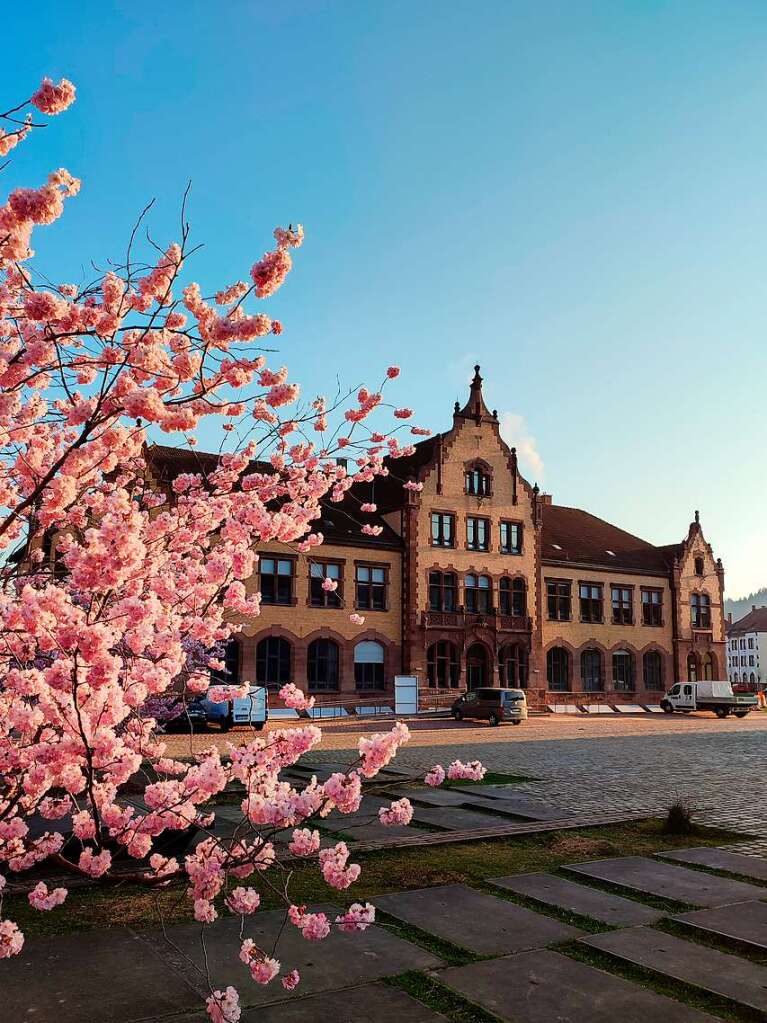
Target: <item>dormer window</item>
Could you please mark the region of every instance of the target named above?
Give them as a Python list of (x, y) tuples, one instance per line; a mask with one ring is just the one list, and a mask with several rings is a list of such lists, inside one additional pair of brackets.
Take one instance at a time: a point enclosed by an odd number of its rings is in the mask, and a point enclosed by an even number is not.
[(704, 558), (699, 556), (694, 559), (695, 574), (698, 576), (702, 576), (705, 574), (704, 563)]
[(491, 476), (483, 467), (477, 466), (471, 466), (465, 470), (465, 491), (467, 495), (483, 497), (489, 496), (491, 492)]

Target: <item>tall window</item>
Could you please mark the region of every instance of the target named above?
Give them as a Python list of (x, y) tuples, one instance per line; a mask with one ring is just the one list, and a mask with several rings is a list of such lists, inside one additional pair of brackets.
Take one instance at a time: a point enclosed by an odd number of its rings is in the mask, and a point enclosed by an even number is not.
[(217, 659), (222, 661), (224, 665), (223, 669), (211, 670), (211, 680), (219, 684), (232, 685), (239, 684), (240, 678), (240, 643), (235, 639), (229, 639), (221, 651), (219, 647), (219, 655)]
[(489, 613), (492, 602), (492, 587), (490, 577), (482, 575), (467, 574), (464, 578), (464, 602), (466, 611), (473, 613)]
[(320, 638), (309, 644), (308, 651), (307, 674), (308, 689), (312, 692), (333, 691), (337, 690), (339, 685), (339, 647), (332, 639)]
[(259, 561), (261, 602), (265, 604), (271, 604), (290, 605), (293, 601), (293, 586), (294, 564), (293, 559), (280, 559), (269, 557), (262, 557)]
[(704, 559), (701, 557), (696, 557), (694, 560), (694, 564), (695, 574), (702, 577), (705, 573)]
[(656, 651), (649, 651), (643, 655), (643, 675), (645, 688), (652, 690), (663, 690), (663, 673), (662, 658), (660, 653)]
[(511, 688), (526, 688), (528, 680), (528, 661), (526, 649), (519, 644), (510, 644), (501, 648), (499, 652), (499, 665), (501, 685)]
[(499, 605), (501, 614), (519, 617), (525, 617), (527, 613), (526, 600), (526, 585), (524, 580), (520, 578), (512, 580), (507, 577), (502, 577), (499, 583)]
[[(310, 567), (310, 602), (312, 606), (338, 608), (342, 606), (342, 584), (341, 565), (333, 562), (313, 562)], [(333, 590), (324, 590), (323, 585), (326, 578), (336, 583), (337, 588)]]
[(502, 521), (500, 524), (500, 552), (504, 554), (513, 554), (518, 555), (522, 553), (523, 531), (523, 524), (517, 523)]
[(593, 692), (603, 691), (604, 687), (604, 682), (602, 662), (602, 656), (599, 650), (591, 648), (584, 650), (581, 654), (581, 678), (584, 691)]
[(374, 641), (361, 641), (355, 645), (354, 654), (355, 685), (358, 690), (368, 690), (383, 689), (385, 684), (384, 675), (384, 649), (381, 643)]
[(434, 512), (431, 515), (431, 541), (433, 546), (446, 547), (451, 548), (455, 546), (455, 517), (453, 514)]
[(631, 625), (633, 620), (632, 597), (632, 589), (626, 587), (612, 586), (612, 620), (614, 624)]
[(427, 655), (427, 679), (429, 688), (458, 688), (459, 666), (457, 647), (448, 641), (439, 641), (428, 648)]
[(690, 599), (692, 628), (697, 629), (707, 629), (711, 628), (711, 618), (710, 597), (706, 594), (692, 594)]
[(663, 595), (661, 590), (643, 588), (641, 592), (642, 608), (642, 620), (644, 625), (649, 626), (662, 626), (663, 606), (662, 602)]
[(488, 496), (491, 491), (491, 476), (479, 467), (474, 467), (466, 470), (465, 475), (465, 490), (466, 494), (480, 496)]
[(563, 647), (554, 647), (547, 652), (547, 679), (549, 689), (555, 691), (568, 691), (570, 687), (570, 681), (569, 652)]
[(579, 583), (580, 615), (582, 621), (590, 623), (600, 623), (603, 619), (603, 589), (601, 584), (583, 583)]
[(689, 682), (698, 682), (698, 660), (695, 654), (692, 653), (688, 655), (687, 662), (687, 677)]
[(355, 569), (356, 607), (360, 609), (371, 610), (386, 610), (387, 604), (387, 570), (383, 566), (357, 565)]
[(291, 681), (291, 645), (284, 637), (270, 636), (261, 640), (256, 646), (256, 680), (258, 684), (273, 688), (279, 687)]
[(613, 686), (616, 691), (634, 691), (634, 662), (632, 654), (627, 651), (619, 651), (614, 653), (612, 658), (613, 678)]
[(456, 610), (458, 602), (457, 595), (457, 578), (455, 573), (448, 572), (432, 571), (429, 575), (429, 606), (431, 611), (443, 611), (452, 612)]
[(487, 551), (489, 548), (489, 538), (490, 528), (489, 519), (470, 516), (466, 518), (467, 541), (467, 548), (471, 550), (482, 551)]
[(571, 582), (564, 581), (547, 580), (547, 596), (548, 616), (550, 620), (568, 621), (571, 617)]
[(706, 680), (713, 680), (715, 672), (714, 671), (714, 661), (711, 654), (707, 653), (704, 658), (703, 663), (703, 678)]

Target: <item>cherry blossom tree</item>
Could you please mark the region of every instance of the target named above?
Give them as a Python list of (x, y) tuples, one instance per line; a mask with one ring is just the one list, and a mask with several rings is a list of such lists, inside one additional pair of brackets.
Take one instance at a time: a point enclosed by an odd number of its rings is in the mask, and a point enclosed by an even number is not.
[[(323, 850), (313, 821), (333, 811), (358, 811), (364, 785), (389, 763), (409, 735), (405, 724), (359, 740), (359, 761), (348, 771), (297, 789), (280, 775), (322, 739), (315, 725), (270, 731), (223, 755), (215, 747), (185, 759), (169, 757), (156, 719), (145, 709), (170, 692), (182, 700), (209, 689), (211, 672), (224, 668), (214, 652), (247, 620), (259, 614), (259, 595), (245, 584), (255, 575), (258, 545), (277, 541), (309, 555), (323, 540), (313, 526), (323, 500), (350, 499), (353, 486), (389, 472), (390, 461), (413, 450), (397, 438), (403, 429), (417, 436), (429, 432), (406, 424), (412, 410), (394, 407), (390, 430), (368, 426), (372, 413), (382, 416), (384, 389), (400, 372), (390, 366), (378, 388), (304, 400), (285, 367), (269, 367), (263, 345), (283, 327), (252, 304), (273, 295), (286, 279), (304, 235), (300, 226), (274, 230), (275, 246), (254, 262), (245, 278), (208, 295), (185, 275), (192, 250), (184, 202), (179, 241), (153, 249), (150, 262), (138, 258), (140, 217), (121, 260), (80, 285), (51, 283), (31, 260), (33, 231), (55, 221), (80, 188), (79, 179), (59, 168), (40, 187), (14, 189), (0, 209), (0, 797), (0, 958), (18, 954), (25, 939), (16, 925), (1, 914), (7, 872), (24, 872), (50, 860), (58, 871), (101, 883), (128, 879), (156, 888), (182, 881), (203, 929), (223, 911), (246, 918), (259, 910), (259, 887), (279, 895), (287, 920), (309, 940), (322, 940), (332, 930), (361, 931), (374, 920), (373, 906), (353, 903), (334, 919), (293, 904), (275, 839), (287, 830), (289, 856), (313, 860), (328, 885), (344, 892), (361, 873), (343, 841)], [(160, 432), (181, 435), (192, 448), (203, 422), (218, 424), (223, 441), (218, 459), (161, 487), (147, 463), (147, 438)], [(50, 116), (63, 112), (76, 98), (72, 83), (45, 80), (29, 100), (0, 115), (0, 157), (6, 157)], [(290, 991), (300, 982), (297, 970), (245, 938), (238, 952), (245, 972), (261, 985), (277, 979)], [(226, 841), (212, 832), (212, 800), (229, 785), (242, 789), (242, 823)], [(209, 977), (208, 1016), (218, 1023), (235, 1023), (241, 1013), (236, 989), (217, 990)], [(185, 857), (168, 857), (155, 850), (159, 836), (192, 829), (199, 839)], [(33, 908), (51, 912), (67, 900), (67, 889), (40, 882), (27, 895)], [(380, 812), (383, 824), (408, 824), (413, 808), (402, 798)], [(305, 710), (311, 702), (292, 684), (281, 692), (286, 705)], [(227, 699), (248, 693), (248, 685), (213, 687), (212, 698)], [(481, 777), (482, 765), (454, 763), (450, 777)], [(340, 449), (355, 459), (349, 472), (333, 457)], [(437, 764), (425, 780), (440, 785), (446, 772)], [(71, 839), (54, 822), (71, 821)], [(129, 797), (140, 779), (141, 803)]]

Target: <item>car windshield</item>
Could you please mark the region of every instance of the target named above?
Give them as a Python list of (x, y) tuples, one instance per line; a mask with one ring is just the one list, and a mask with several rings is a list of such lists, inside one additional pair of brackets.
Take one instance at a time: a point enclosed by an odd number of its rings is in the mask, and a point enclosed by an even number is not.
[(502, 694), (503, 702), (507, 703), (525, 700), (525, 694), (520, 690), (505, 690)]

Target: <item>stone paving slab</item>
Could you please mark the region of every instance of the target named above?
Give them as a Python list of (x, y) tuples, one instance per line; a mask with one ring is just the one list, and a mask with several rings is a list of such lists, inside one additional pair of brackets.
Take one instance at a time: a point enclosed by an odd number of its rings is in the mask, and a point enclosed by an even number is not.
[(471, 785), (453, 786), (451, 791), (464, 793), (474, 797), (478, 795), (482, 798), (495, 799), (506, 799), (515, 798), (519, 796), (518, 786), (513, 784), (492, 784), (488, 785)]
[(702, 990), (728, 998), (744, 1006), (767, 1013), (767, 968), (736, 956), (728, 954), (651, 929), (642, 927), (615, 931), (583, 938), (581, 942), (630, 963), (694, 986)]
[(762, 857), (745, 855), (721, 848), (711, 847), (701, 847), (685, 849), (662, 851), (658, 855), (666, 859), (699, 865), (736, 874), (762, 881), (767, 881), (767, 859)]
[(464, 791), (440, 788), (425, 788), (423, 789), (407, 789), (397, 792), (397, 798), (405, 797), (411, 800), (438, 807), (455, 806), (461, 806), (469, 804), (481, 805), (485, 804), (494, 805), (490, 799), (484, 800), (474, 793), (470, 795)]
[(530, 873), (490, 879), (492, 883), (500, 887), (557, 907), (615, 926), (630, 926), (653, 923), (663, 916), (659, 911), (623, 897), (581, 885), (555, 875), (543, 873)]
[[(243, 1010), (239, 1023), (317, 1023), (322, 1020), (331, 1020), (336, 1023), (390, 1023), (394, 1020), (400, 1020), (404, 1023), (446, 1023), (446, 1017), (435, 1012), (402, 991), (384, 984), (374, 983), (339, 991), (294, 999), (287, 1003), (281, 1003)], [(205, 1012), (173, 1018), (166, 1023), (210, 1023), (209, 1016)]]
[(500, 954), (539, 948), (562, 941), (571, 940), (583, 932), (549, 917), (539, 914), (500, 898), (477, 891), (462, 885), (450, 885), (389, 895), (376, 898), (375, 903), (378, 908), (421, 929), (460, 946), (481, 954)]
[(714, 1023), (713, 1017), (616, 976), (551, 951), (546, 950), (525, 953), (440, 971), (437, 977), (448, 986), (508, 1023), (617, 1023), (646, 1023), (649, 1018), (666, 1023)]
[(701, 872), (639, 856), (628, 856), (567, 865), (566, 869), (598, 880), (612, 883), (631, 890), (701, 907), (712, 907), (767, 897), (767, 890), (746, 883), (704, 874)]
[[(294, 993), (288, 993), (279, 984), (262, 986), (249, 981), (238, 956), (240, 944), (240, 919), (232, 917), (219, 920), (207, 933), (207, 958), (214, 987), (222, 989), (231, 984), (238, 988), (243, 1006), (258, 1006), (366, 983), (409, 970), (433, 969), (442, 963), (433, 955), (378, 926), (373, 926), (360, 933), (346, 934), (335, 928), (322, 942), (308, 942), (294, 926), (283, 927), (285, 913), (281, 911), (266, 911), (246, 920), (243, 936), (252, 938), (260, 948), (270, 951), (279, 935), (277, 956), (287, 968), (299, 968), (302, 983)], [(156, 953), (174, 966), (176, 971), (198, 987), (202, 987), (198, 970), (203, 964), (199, 925), (181, 925), (166, 929), (176, 949), (169, 946), (161, 932), (143, 932), (142, 936)], [(325, 911), (331, 919), (341, 911), (331, 903), (311, 907), (312, 911)], [(122, 971), (131, 960), (126, 958), (117, 969)]]
[(673, 919), (721, 938), (732, 939), (749, 945), (761, 951), (767, 951), (767, 905), (763, 902), (748, 902), (712, 909), (699, 910), (690, 913), (677, 915)]
[(450, 831), (463, 831), (478, 828), (485, 828), (502, 827), (507, 821), (502, 817), (470, 809), (463, 809), (459, 807), (436, 807), (432, 808), (415, 808), (413, 818), (414, 824), (420, 822), (443, 828)]
[(137, 935), (124, 927), (100, 931), (27, 939), (20, 955), (0, 961), (0, 1019), (27, 1020), (39, 1023), (82, 1023), (87, 1020), (102, 1023), (126, 1023), (200, 1007), (200, 994), (179, 975), (169, 969), (163, 959)]

